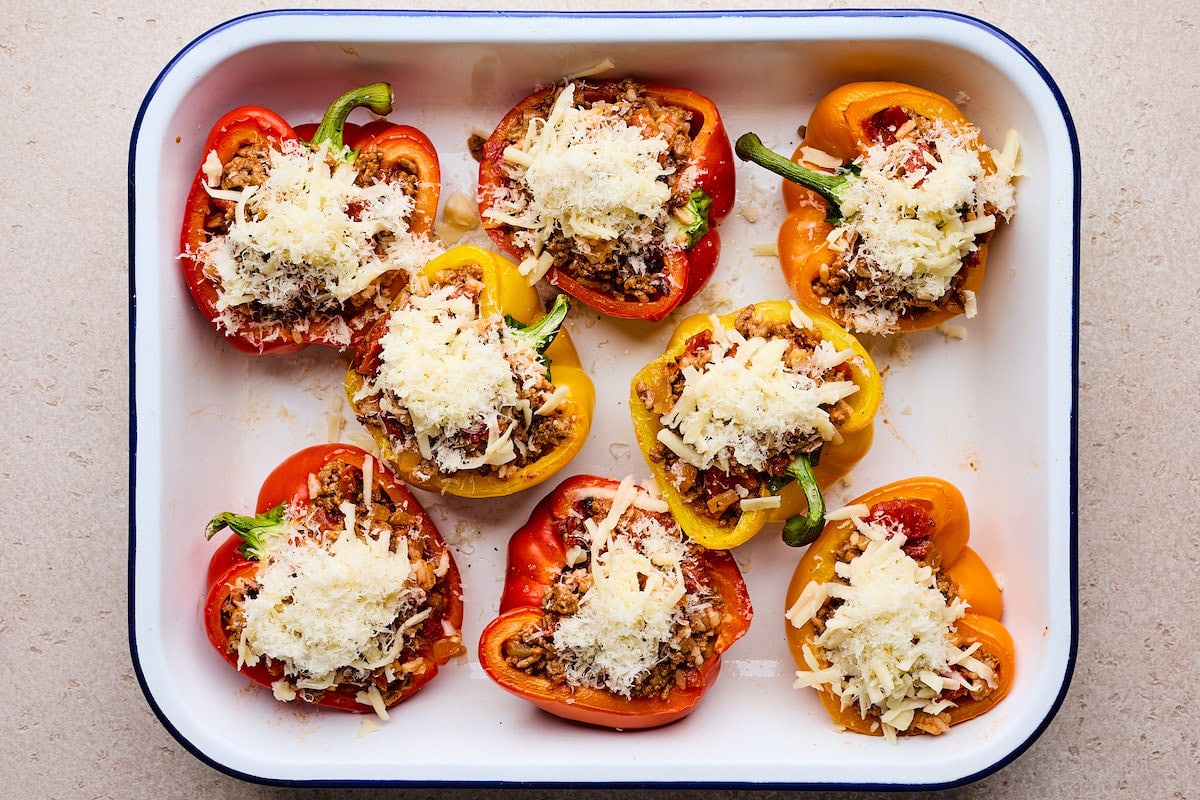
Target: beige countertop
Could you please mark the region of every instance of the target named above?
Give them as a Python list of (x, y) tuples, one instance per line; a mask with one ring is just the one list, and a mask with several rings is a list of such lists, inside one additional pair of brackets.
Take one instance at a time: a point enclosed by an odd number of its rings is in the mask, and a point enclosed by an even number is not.
[[(5, 555), (0, 561), (0, 671), (11, 683), (0, 724), (0, 796), (17, 798), (234, 797), (288, 796), (289, 790), (256, 786), (223, 775), (194, 758), (161, 726), (141, 694), (127, 640), (129, 385), (126, 180), (130, 130), (154, 76), (181, 47), (225, 18), (293, 3), (252, 2), (71, 4), (16, 0), (8, 4), (0, 37), (0, 91), (12, 150), (0, 178), (0, 206), (5, 213), (0, 262), (11, 287), (3, 293), (2, 381), (7, 413), (0, 419)], [(1200, 570), (1200, 485), (1197, 478), (1200, 288), (1199, 161), (1196, 156), (1200, 7), (1192, 3), (1096, 2), (1081, 0), (1049, 4), (962, 0), (923, 4), (970, 14), (1001, 27), (1030, 49), (1052, 74), (1073, 113), (1082, 153), (1078, 431), (1078, 651), (1073, 682), (1060, 710), (1041, 738), (1013, 763), (974, 786), (946, 792), (947, 796), (1133, 798), (1200, 798), (1200, 705), (1181, 688), (1200, 666), (1200, 628), (1193, 590)], [(471, 797), (477, 790), (393, 791), (402, 797)], [(749, 5), (703, 1), (696, 4), (653, 3), (646, 7), (716, 9)], [(565, 9), (620, 9), (624, 3), (560, 2)], [(557, 791), (528, 789), (505, 796), (550, 797)], [(381, 795), (313, 789), (308, 796)], [(543, 3), (473, 6), (539, 9)], [(771, 799), (784, 793), (764, 790), (744, 794)], [(774, 6), (828, 8), (839, 4), (778, 4)], [(680, 789), (660, 796), (693, 797)]]

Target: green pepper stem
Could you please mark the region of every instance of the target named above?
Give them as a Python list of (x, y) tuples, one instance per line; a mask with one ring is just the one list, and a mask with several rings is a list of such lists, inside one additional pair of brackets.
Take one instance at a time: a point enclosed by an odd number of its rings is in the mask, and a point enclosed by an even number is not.
[(829, 218), (841, 218), (840, 206), (846, 189), (851, 179), (851, 173), (845, 172), (833, 175), (819, 173), (801, 166), (767, 148), (756, 134), (751, 132), (742, 135), (736, 142), (735, 151), (740, 159), (753, 162), (775, 173), (792, 182), (816, 192), (827, 201)]
[(509, 333), (513, 338), (526, 342), (540, 354), (544, 353), (556, 337), (569, 311), (569, 302), (565, 294), (559, 294), (555, 299), (550, 311), (534, 322), (526, 325), (510, 315), (505, 315), (505, 322)]
[(710, 228), (708, 216), (713, 200), (701, 189), (695, 189), (691, 193), (686, 207), (691, 216), (692, 222), (683, 229), (686, 237), (686, 249), (690, 249), (702, 238), (708, 233)]
[(393, 95), (390, 83), (378, 82), (373, 84), (352, 90), (344, 94), (333, 102), (325, 113), (309, 144), (314, 148), (328, 141), (330, 153), (336, 156), (342, 153), (344, 147), (343, 136), (345, 124), (350, 112), (359, 107), (366, 107), (378, 115), (385, 115), (391, 113), (393, 106)]
[(794, 477), (804, 492), (808, 507), (806, 515), (794, 515), (785, 522), (782, 533), (783, 542), (789, 546), (796, 547), (808, 545), (817, 538), (824, 525), (825, 505), (822, 493), (814, 475), (812, 462), (809, 455), (800, 455), (788, 465), (786, 472)]
[(241, 538), (243, 543), (238, 549), (242, 556), (249, 560), (262, 561), (267, 555), (267, 539), (275, 535), (286, 533), (290, 527), (285, 519), (286, 503), (281, 504), (253, 517), (236, 514), (232, 512), (223, 512), (212, 518), (206, 527), (206, 538), (210, 539), (221, 530), (228, 528)]

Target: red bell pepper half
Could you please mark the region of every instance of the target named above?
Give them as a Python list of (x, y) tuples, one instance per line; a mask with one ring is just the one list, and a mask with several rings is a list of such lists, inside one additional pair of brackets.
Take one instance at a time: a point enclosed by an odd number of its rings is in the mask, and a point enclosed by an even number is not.
[[(658, 321), (699, 292), (712, 276), (719, 257), (720, 239), (715, 227), (731, 210), (735, 192), (735, 175), (732, 148), (716, 106), (707, 98), (689, 89), (637, 84), (630, 81), (606, 81), (576, 85), (575, 104), (612, 103), (636, 90), (649, 106), (681, 110), (688, 119), (690, 142), (686, 153), (680, 154), (674, 174), (669, 180), (675, 188), (668, 205), (677, 218), (687, 218), (685, 247), (662, 247), (661, 288), (647, 298), (635, 297), (622, 287), (579, 276), (568, 266), (556, 264), (545, 273), (548, 281), (591, 307), (612, 317)], [(543, 117), (564, 86), (556, 85), (531, 94), (508, 112), (484, 145), (479, 172), (479, 205), (485, 229), (496, 245), (518, 260), (539, 255), (517, 241), (518, 227), (487, 217), (497, 200), (518, 185), (506, 165), (505, 152), (533, 117)], [(686, 174), (690, 179), (676, 182), (674, 176)]]
[[(345, 346), (344, 331), (348, 327), (351, 345), (359, 340), (387, 302), (377, 303), (374, 296), (357, 303), (354, 297), (332, 312), (315, 315), (310, 319), (282, 320), (256, 310), (249, 304), (232, 308), (237, 328), (232, 330), (218, 307), (220, 282), (199, 256), (201, 246), (224, 230), (237, 202), (212, 196), (209, 188), (239, 189), (263, 180), (253, 175), (267, 166), (264, 147), (280, 151), (284, 142), (300, 141), (312, 148), (327, 144), (330, 157), (352, 163), (360, 173), (368, 163), (376, 181), (408, 180), (415, 183), (414, 207), (408, 222), (408, 232), (420, 236), (432, 231), (440, 195), (440, 166), (434, 146), (426, 135), (412, 126), (397, 125), (382, 119), (361, 126), (345, 122), (350, 112), (360, 106), (382, 115), (392, 111), (392, 90), (388, 83), (377, 83), (346, 93), (332, 104), (320, 122), (292, 127), (275, 112), (256, 106), (243, 106), (225, 114), (212, 128), (204, 144), (201, 163), (192, 182), (184, 212), (180, 240), (181, 263), (185, 282), (200, 312), (236, 349), (253, 354), (292, 352), (314, 343)], [(406, 277), (385, 275), (378, 280), (377, 292), (388, 299), (403, 287)], [(213, 153), (224, 171), (217, 187), (208, 186)], [(236, 158), (247, 167), (242, 173), (227, 168)]]
[[(591, 475), (579, 475), (566, 480), (536, 506), (527, 523), (514, 534), (508, 545), (506, 574), (499, 615), (484, 628), (479, 645), (479, 660), (485, 672), (505, 690), (556, 716), (617, 730), (657, 727), (680, 719), (694, 711), (719, 674), (721, 654), (748, 631), (753, 611), (744, 581), (732, 556), (727, 551), (707, 550), (688, 541), (684, 572), (688, 592), (711, 597), (712, 606), (720, 614), (711, 652), (698, 666), (686, 663), (678, 665), (668, 688), (645, 693), (621, 694), (603, 686), (581, 685), (518, 664), (527, 655), (529, 631), (546, 631), (563, 612), (563, 574), (575, 568), (590, 570), (582, 583), (589, 586), (594, 575), (587, 565), (594, 556), (585, 550), (589, 535), (584, 520), (608, 513), (609, 505), (594, 506), (617, 497), (621, 482)], [(665, 510), (656, 516), (674, 525)], [(639, 487), (642, 498), (650, 496)]]
[[(255, 518), (229, 513), (218, 514), (208, 525), (209, 538), (227, 527), (235, 533), (219, 547), (210, 560), (203, 620), (208, 640), (224, 660), (255, 683), (274, 690), (283, 681), (295, 689), (299, 700), (357, 713), (377, 710), (366, 696), (373, 685), (382, 708), (400, 703), (435, 677), (439, 667), (463, 652), (461, 641), (463, 606), (460, 574), (449, 549), (430, 518), (404, 485), (367, 453), (350, 445), (330, 444), (310, 447), (289, 457), (268, 476), (259, 493)], [(429, 614), (404, 633), (404, 642), (388, 665), (370, 670), (339, 668), (336, 680), (326, 689), (310, 689), (295, 685), (306, 676), (288, 673), (286, 661), (261, 653), (254, 663), (242, 663), (239, 654), (240, 629), (246, 622), (246, 602), (262, 590), (261, 578), (281, 540), (306, 540), (307, 545), (318, 546), (333, 533), (344, 537), (346, 503), (356, 506), (356, 520), (371, 519), (372, 533), (387, 532), (393, 537), (392, 550), (406, 545), (412, 565), (413, 585), (405, 588), (423, 599), (412, 620), (428, 609)], [(370, 473), (370, 506), (365, 502), (364, 477)]]

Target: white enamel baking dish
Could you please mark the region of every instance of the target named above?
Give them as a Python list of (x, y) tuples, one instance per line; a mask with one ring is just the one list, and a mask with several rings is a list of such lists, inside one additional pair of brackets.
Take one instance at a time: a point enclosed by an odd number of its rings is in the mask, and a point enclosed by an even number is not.
[[(980, 21), (942, 12), (835, 12), (522, 14), (282, 12), (238, 18), (199, 37), (167, 65), (148, 93), (132, 133), (130, 168), (133, 441), (129, 588), (131, 651), (146, 697), (165, 725), (195, 756), (230, 774), (261, 782), (291, 784), (614, 784), (903, 787), (960, 785), (995, 770), (1023, 751), (1045, 728), (1064, 695), (1073, 666), (1076, 632), (1075, 490), (1078, 150), (1068, 111), (1050, 76), (1021, 45)], [(506, 539), (555, 481), (507, 500), (473, 501), (422, 495), (454, 550), (465, 578), (467, 658), (449, 665), (373, 734), (359, 736), (363, 717), (279, 703), (234, 672), (210, 649), (198, 620), (211, 544), (202, 535), (204, 524), (219, 509), (249, 509), (266, 472), (294, 450), (330, 439), (330, 414), (347, 416), (343, 438), (359, 430), (342, 403), (340, 356), (314, 348), (289, 357), (249, 358), (222, 343), (192, 306), (175, 261), (184, 198), (211, 123), (236, 105), (262, 104), (297, 122), (316, 120), (329, 100), (351, 86), (388, 79), (397, 93), (394, 120), (419, 126), (433, 138), (442, 159), (446, 196), (474, 192), (475, 166), (465, 146), (472, 131), (489, 131), (509, 107), (539, 84), (607, 58), (617, 74), (696, 89), (716, 101), (732, 137), (753, 129), (770, 147), (790, 153), (816, 99), (846, 80), (894, 78), (956, 97), (994, 145), (1011, 125), (1021, 133), (1023, 170), (1017, 218), (995, 237), (978, 314), (959, 341), (933, 331), (871, 346), (887, 380), (874, 449), (830, 499), (832, 507), (874, 486), (906, 476), (934, 473), (962, 487), (974, 516), (972, 543), (1004, 581), (1006, 623), (1018, 646), (1018, 675), (1010, 696), (991, 712), (942, 736), (886, 741), (834, 731), (814, 692), (791, 689), (794, 668), (783, 635), (783, 591), (798, 557), (771, 528), (737, 551), (757, 612), (750, 632), (725, 658), (723, 674), (694, 715), (667, 728), (634, 733), (589, 729), (544, 714), (493, 686), (479, 668), (473, 644), (497, 608)], [(731, 310), (752, 301), (788, 296), (774, 258), (754, 255), (753, 246), (773, 242), (783, 213), (775, 177), (739, 163), (736, 212), (721, 226), (724, 253), (711, 289), (661, 325), (621, 324), (577, 308), (568, 323), (599, 391), (595, 425), (585, 450), (564, 474), (647, 475), (628, 420), (628, 381), (635, 369), (659, 353), (675, 323), (689, 312)]]

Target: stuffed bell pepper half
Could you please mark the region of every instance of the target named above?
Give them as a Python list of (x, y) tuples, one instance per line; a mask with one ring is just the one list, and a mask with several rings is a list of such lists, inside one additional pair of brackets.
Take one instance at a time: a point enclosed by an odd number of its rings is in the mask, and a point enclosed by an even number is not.
[(272, 472), (261, 488), (255, 517), (221, 512), (206, 527), (209, 539), (226, 528), (234, 533), (215, 553), (210, 561), (204, 619), (208, 638), (221, 657), (250, 680), (270, 689), (279, 701), (296, 700), (349, 711), (374, 712), (386, 720), (387, 709), (410, 696), (437, 675), (439, 667), (464, 652), (461, 642), (463, 607), (461, 580), (452, 555), (433, 523), (406, 487), (368, 454), (349, 445), (320, 445), (295, 453)]
[(589, 433), (595, 391), (562, 324), (568, 312), (568, 298), (559, 294), (549, 313), (543, 314), (537, 294), (508, 259), (477, 247), (460, 246), (427, 263), (412, 279), (355, 352), (344, 385), (356, 415), (376, 440), (382, 459), (406, 481), (419, 487), (463, 497), (507, 496), (541, 482), (562, 468), (580, 451)]
[(483, 670), (504, 689), (552, 714), (575, 721), (617, 729), (651, 728), (673, 722), (694, 711), (719, 674), (722, 653), (747, 632), (753, 613), (746, 587), (730, 553), (699, 547), (680, 531), (662, 498), (635, 483), (581, 474), (564, 481), (534, 509), (527, 523), (510, 538), (500, 614), (484, 628), (478, 649)]
[(637, 441), (682, 530), (703, 546), (728, 550), (748, 540), (769, 522), (784, 522), (783, 540), (794, 547), (810, 542), (820, 530), (825, 507), (821, 491), (848, 472), (871, 447), (873, 419), (882, 398), (881, 378), (870, 356), (856, 339), (826, 317), (809, 317), (794, 302), (769, 300), (723, 316), (694, 316), (679, 324), (663, 355), (633, 376), (630, 404)]
[(291, 126), (277, 114), (261, 107), (239, 107), (218, 120), (209, 134), (187, 199), (181, 234), (181, 259), (185, 281), (201, 313), (236, 349), (255, 354), (292, 352), (314, 342), (344, 348), (357, 342), (405, 284), (408, 274), (441, 251), (429, 238), (440, 196), (440, 166), (432, 142), (418, 129), (377, 120), (361, 127), (345, 122), (350, 112), (361, 106), (381, 115), (392, 111), (392, 89), (387, 83), (377, 83), (346, 93), (331, 105), (319, 125)]
[(789, 213), (779, 232), (779, 253), (783, 274), (804, 308), (830, 316), (855, 333), (886, 334), (933, 328), (958, 315), (975, 316), (989, 240), (1000, 221), (1010, 219), (1015, 210), (1014, 178), (1018, 175), (1018, 134), (1010, 129), (1000, 152), (987, 147), (980, 132), (949, 99), (928, 90), (889, 81), (846, 84), (824, 97), (813, 110), (802, 141), (790, 160), (769, 151), (752, 132), (738, 139), (737, 154), (784, 176), (784, 202)]
[(787, 590), (785, 627), (789, 646), (799, 669), (795, 687), (817, 689), (823, 706), (839, 728), (894, 739), (899, 735), (942, 733), (993, 708), (1008, 692), (1014, 680), (1015, 657), (1012, 637), (1001, 622), (1002, 600), (998, 583), (980, 556), (967, 546), (970, 531), (967, 506), (959, 489), (939, 478), (921, 477), (897, 481), (864, 494), (839, 511), (831, 512), (823, 532), (802, 557)]
[(617, 318), (659, 320), (702, 288), (715, 270), (720, 247), (715, 225), (729, 213), (734, 199), (734, 168), (730, 143), (717, 109), (709, 99), (687, 89), (647, 85), (625, 81), (565, 82), (536, 92), (520, 102), (504, 118), (483, 146), (479, 175), (480, 217), (493, 242), (520, 261), (520, 272), (533, 284), (545, 275), (549, 282), (596, 310)]

